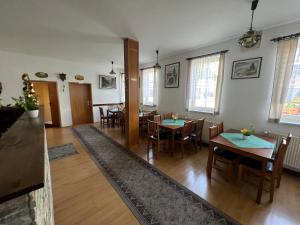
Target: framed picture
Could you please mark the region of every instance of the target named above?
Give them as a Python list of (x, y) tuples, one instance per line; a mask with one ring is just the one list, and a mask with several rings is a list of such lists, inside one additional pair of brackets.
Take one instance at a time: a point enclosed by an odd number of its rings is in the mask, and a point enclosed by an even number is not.
[(233, 62), (231, 79), (240, 79), (255, 78), (259, 78), (260, 74), (261, 67), (262, 57), (257, 57), (259, 58), (253, 58), (242, 60), (235, 61)]
[(113, 76), (99, 75), (99, 88), (102, 89), (116, 89), (116, 77)]
[(171, 64), (165, 65), (165, 88), (177, 88), (179, 87), (179, 83), (180, 67), (180, 62), (176, 62)]

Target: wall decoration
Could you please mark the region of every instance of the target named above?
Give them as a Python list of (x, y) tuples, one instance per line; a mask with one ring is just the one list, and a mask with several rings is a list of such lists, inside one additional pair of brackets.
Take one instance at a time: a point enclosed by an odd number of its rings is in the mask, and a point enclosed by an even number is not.
[(99, 88), (102, 89), (116, 89), (116, 77), (112, 76), (99, 75)]
[(41, 78), (47, 78), (48, 76), (48, 74), (44, 72), (39, 72), (35, 73), (35, 76)]
[(80, 81), (84, 80), (84, 76), (82, 75), (75, 75), (75, 79)]
[(2, 84), (0, 81), (0, 96), (2, 93), (2, 88), (3, 90)]
[(165, 65), (165, 88), (177, 88), (179, 87), (179, 83), (180, 67), (180, 62), (176, 62), (171, 64)]
[(255, 78), (259, 78), (260, 72), (261, 67), (262, 57), (257, 57), (259, 58), (253, 58), (242, 60), (234, 61), (233, 63), (231, 79), (240, 79)]

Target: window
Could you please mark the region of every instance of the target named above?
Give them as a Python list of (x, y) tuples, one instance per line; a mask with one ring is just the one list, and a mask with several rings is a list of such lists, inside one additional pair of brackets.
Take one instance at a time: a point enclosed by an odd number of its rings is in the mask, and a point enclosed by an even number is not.
[(190, 65), (188, 88), (188, 92), (187, 107), (189, 111), (194, 111), (210, 113), (217, 113), (219, 110), (219, 102), (220, 96), (223, 77), (224, 55), (226, 53), (221, 53), (199, 58), (193, 59), (189, 61)]
[(143, 101), (143, 105), (154, 106), (155, 106), (156, 101), (156, 83), (155, 70), (154, 68), (151, 68), (147, 69), (143, 69), (142, 72), (142, 92), (143, 98), (142, 96)]
[(292, 70), (291, 76), (285, 101), (282, 112), (281, 120), (279, 121), (289, 123), (300, 124), (300, 43), (298, 40), (298, 43), (295, 57)]

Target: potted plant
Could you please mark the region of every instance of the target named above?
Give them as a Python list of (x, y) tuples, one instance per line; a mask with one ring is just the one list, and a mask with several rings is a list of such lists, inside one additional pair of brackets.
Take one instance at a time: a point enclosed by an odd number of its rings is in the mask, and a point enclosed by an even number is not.
[(33, 85), (29, 78), (28, 74), (23, 74), (22, 77), (22, 79), (24, 83), (23, 91), (24, 95), (24, 97), (15, 98), (11, 98), (17, 103), (15, 105), (18, 107), (22, 108), (27, 111), (30, 118), (37, 118), (39, 113), (39, 105), (38, 101), (37, 96), (34, 90)]
[(245, 140), (249, 138), (248, 137), (252, 135), (252, 131), (246, 128), (245, 128), (241, 130), (241, 132), (243, 136), (244, 141)]

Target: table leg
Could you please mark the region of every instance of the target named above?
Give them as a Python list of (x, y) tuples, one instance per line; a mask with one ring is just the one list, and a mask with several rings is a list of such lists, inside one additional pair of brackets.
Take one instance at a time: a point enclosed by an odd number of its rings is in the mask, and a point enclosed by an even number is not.
[(113, 113), (112, 116), (112, 127), (115, 128), (115, 113)]
[(214, 145), (211, 143), (209, 143), (209, 152), (207, 164), (207, 177), (210, 178), (211, 178), (212, 167), (213, 159), (213, 151)]
[(172, 145), (171, 154), (172, 158), (174, 155), (175, 141), (175, 135), (176, 131), (174, 130), (172, 130)]
[(263, 160), (262, 162), (262, 166), (260, 179), (258, 189), (256, 202), (259, 204), (260, 204), (263, 190), (263, 186), (266, 174), (266, 170), (267, 160)]

